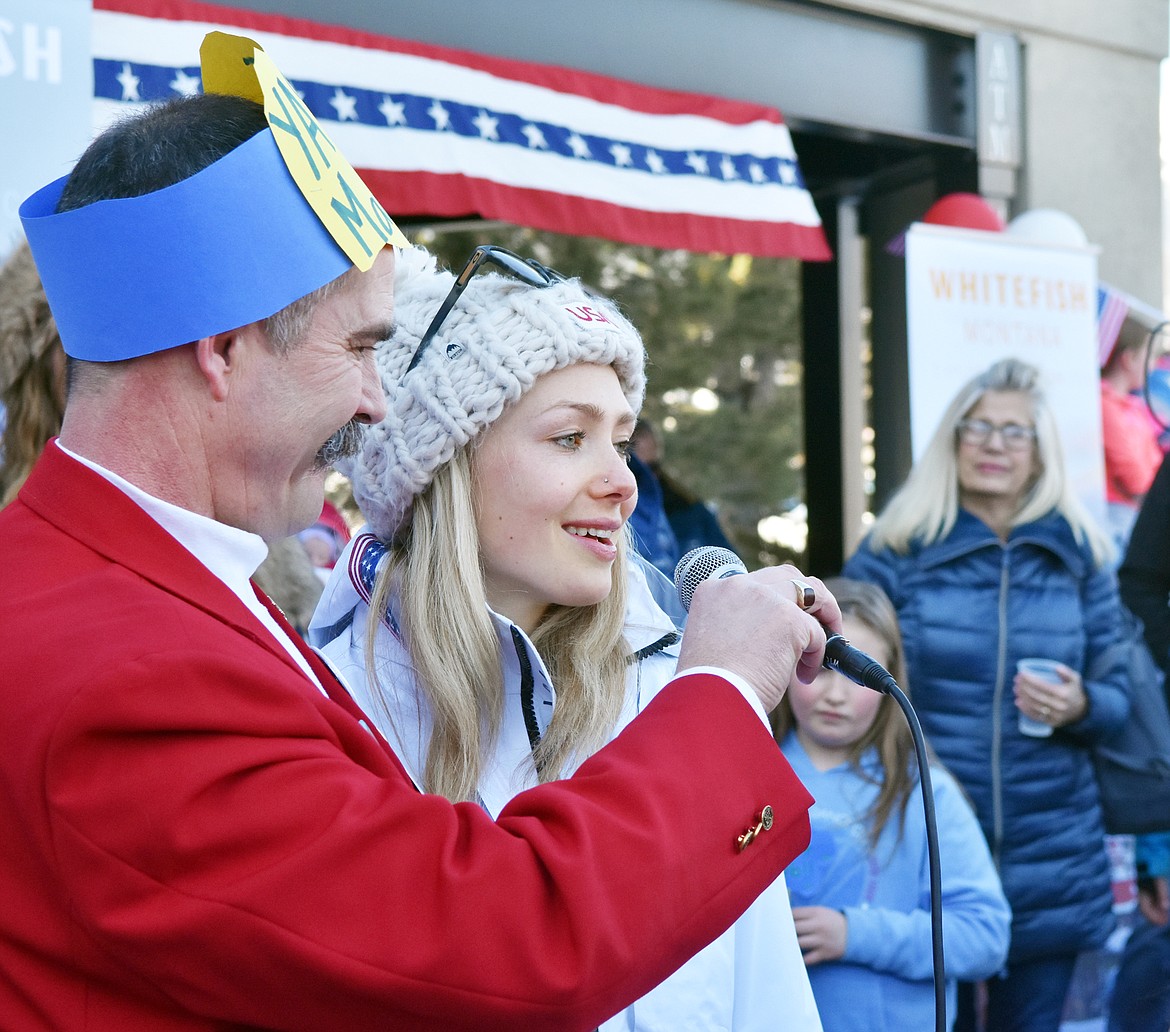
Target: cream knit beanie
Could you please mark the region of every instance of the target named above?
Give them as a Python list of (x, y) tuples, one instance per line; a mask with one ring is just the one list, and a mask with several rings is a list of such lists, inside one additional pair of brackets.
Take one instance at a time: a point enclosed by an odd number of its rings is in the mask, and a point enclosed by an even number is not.
[(423, 334), (454, 282), (454, 274), (437, 269), (434, 257), (420, 247), (401, 249), (396, 256), (394, 334), (378, 346), (376, 361), (386, 395), (387, 415), (381, 422), (366, 429), (360, 452), (337, 463), (337, 468), (351, 480), (355, 498), (376, 536), (391, 542), (407, 519), (413, 499), (426, 489), (439, 469), (523, 395), (541, 374), (581, 362), (614, 366), (625, 396), (636, 413), (640, 409), (645, 389), (644, 347), (635, 327), (609, 302), (587, 293), (576, 279), (537, 288), (508, 275), (480, 272), (473, 277), (416, 366), (405, 378), (404, 373)]

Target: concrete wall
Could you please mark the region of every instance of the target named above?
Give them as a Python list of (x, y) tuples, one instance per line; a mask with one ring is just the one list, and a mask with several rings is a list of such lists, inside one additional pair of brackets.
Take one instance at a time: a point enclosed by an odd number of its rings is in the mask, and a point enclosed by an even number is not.
[(319, 19), (394, 36), (597, 71), (651, 84), (757, 101), (779, 107), (787, 117), (850, 125), (862, 130), (913, 135), (914, 123), (929, 123), (923, 29), (971, 39), (981, 28), (1015, 33), (1023, 43), (1024, 161), (1016, 210), (1056, 207), (1075, 217), (1101, 249), (1100, 276), (1149, 304), (1162, 307), (1162, 193), (1159, 154), (1159, 62), (1168, 54), (1168, 0), (785, 0), (545, 0), (442, 0), (339, 0), (325, 12), (317, 0), (234, 0), (240, 6)]
[(1170, 32), (1170, 5), (1164, 0), (985, 0), (928, 3), (871, 0), (865, 3), (843, 2), (831, 6), (959, 33), (973, 33), (983, 28), (1016, 33), (1024, 46), (1024, 165), (1017, 211), (1046, 206), (1067, 212), (1080, 222), (1091, 241), (1100, 247), (1100, 277), (1156, 307), (1163, 308), (1163, 193), (1159, 146), (1160, 61), (1167, 55)]

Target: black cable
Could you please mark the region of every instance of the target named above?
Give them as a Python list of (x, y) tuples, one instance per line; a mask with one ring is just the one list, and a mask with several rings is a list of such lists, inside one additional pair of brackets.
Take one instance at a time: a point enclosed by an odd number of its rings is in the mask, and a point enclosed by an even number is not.
[[(925, 742), (916, 713), (891, 674), (875, 660), (854, 647), (841, 634), (830, 634), (826, 641), (824, 665), (862, 686), (894, 698), (907, 720), (914, 744), (924, 811), (928, 853), (933, 974), (936, 1032), (947, 1032), (945, 967), (943, 954), (941, 869), (933, 791)], [(728, 549), (712, 546), (702, 546), (687, 552), (679, 562), (675, 572), (675, 582), (683, 608), (689, 610), (694, 591), (706, 580), (746, 574), (746, 568), (737, 554)]]
[(912, 735), (919, 772), (919, 784), (922, 797), (927, 841), (929, 872), (933, 978), (935, 1001), (935, 1032), (946, 1032), (946, 990), (942, 932), (941, 868), (933, 791), (925, 742), (917, 716), (905, 694), (891, 678), (885, 690), (897, 703), (905, 716)]
[(946, 1032), (946, 995), (942, 932), (941, 870), (932, 784), (925, 742), (916, 713), (891, 674), (877, 661), (854, 647), (840, 634), (831, 634), (826, 641), (824, 667), (835, 670), (859, 685), (892, 697), (902, 710), (909, 726), (914, 745), (924, 812), (928, 854), (931, 909), (931, 934), (935, 1000), (935, 1032)]

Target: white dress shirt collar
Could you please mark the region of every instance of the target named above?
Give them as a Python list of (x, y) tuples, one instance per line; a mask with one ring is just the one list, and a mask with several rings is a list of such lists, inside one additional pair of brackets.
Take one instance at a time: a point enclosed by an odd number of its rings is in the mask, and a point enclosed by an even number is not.
[(128, 496), (230, 589), (264, 625), (317, 686), (324, 691), (303, 655), (257, 597), (251, 579), (269, 552), (262, 537), (187, 510), (149, 494), (115, 473), (65, 447), (58, 440), (57, 445), (64, 453), (92, 470)]

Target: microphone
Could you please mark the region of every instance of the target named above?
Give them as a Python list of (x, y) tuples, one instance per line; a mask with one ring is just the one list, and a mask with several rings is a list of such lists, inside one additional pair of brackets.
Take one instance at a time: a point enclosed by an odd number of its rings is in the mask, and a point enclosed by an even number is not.
[(832, 634), (827, 638), (823, 663), (824, 667), (838, 672), (855, 683), (883, 694), (889, 694), (896, 685), (895, 679), (881, 664), (864, 652), (853, 646), (841, 634)]
[(684, 610), (689, 611), (695, 589), (704, 581), (747, 573), (747, 569), (737, 554), (726, 548), (715, 546), (699, 546), (685, 553), (676, 565), (674, 583)]
[[(687, 552), (677, 564), (674, 579), (682, 606), (688, 613), (697, 586), (707, 580), (720, 579), (746, 573), (747, 569), (738, 556), (729, 549), (715, 546), (701, 546)], [(827, 637), (823, 664), (826, 669), (837, 671), (857, 684), (887, 695), (896, 683), (892, 675), (870, 656), (853, 646), (840, 634), (832, 634)]]

